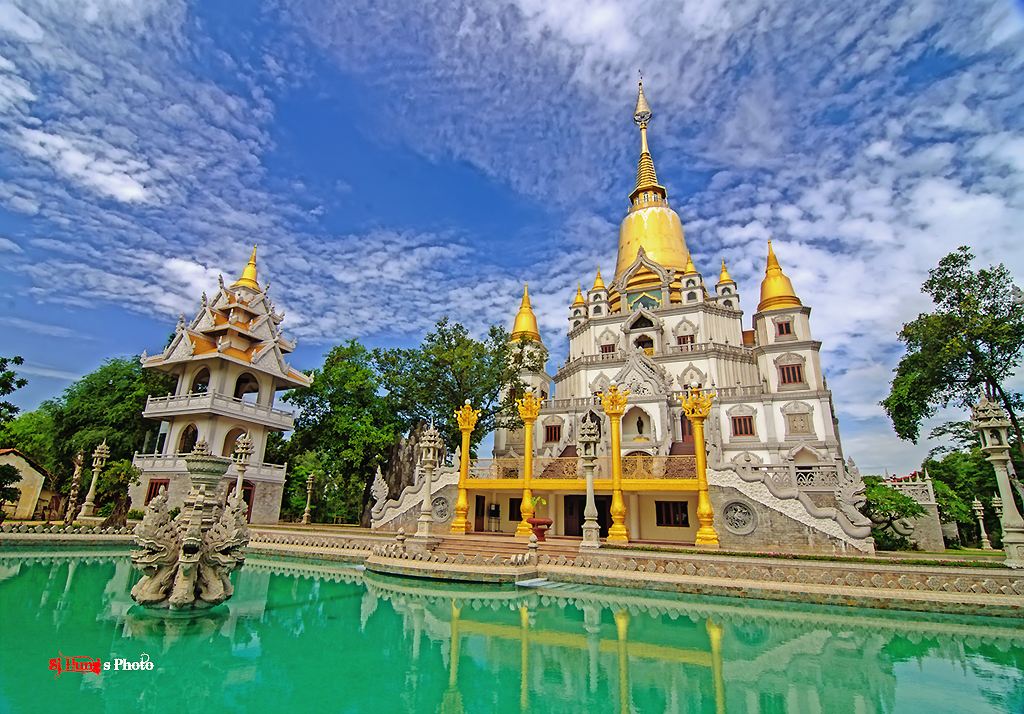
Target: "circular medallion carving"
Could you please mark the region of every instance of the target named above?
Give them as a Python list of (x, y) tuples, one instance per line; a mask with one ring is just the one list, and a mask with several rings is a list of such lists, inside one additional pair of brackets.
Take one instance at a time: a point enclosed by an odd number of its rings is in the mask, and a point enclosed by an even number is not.
[(448, 521), (450, 516), (450, 505), (448, 499), (439, 495), (432, 500), (432, 513), (435, 521), (442, 522)]
[(746, 535), (752, 532), (757, 526), (757, 517), (754, 508), (750, 505), (741, 501), (733, 501), (725, 506), (722, 513), (723, 521), (726, 529), (735, 534), (740, 535)]

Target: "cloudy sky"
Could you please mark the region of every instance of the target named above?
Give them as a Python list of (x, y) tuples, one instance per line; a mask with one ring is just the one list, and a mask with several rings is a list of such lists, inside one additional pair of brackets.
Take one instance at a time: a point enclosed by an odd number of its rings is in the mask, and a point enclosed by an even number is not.
[(14, 400), (28, 410), (111, 357), (161, 349), (180, 312), (195, 313), (200, 293), (239, 273), (254, 242), (260, 245), (260, 275), (286, 313), (285, 332), (300, 339), (294, 366), (314, 368), (330, 345), (355, 337), (372, 346), (417, 344), (437, 319), (447, 315), (482, 333), (490, 323), (510, 324), (528, 279), (553, 369), (565, 359), (567, 305), (600, 264), (610, 273), (638, 154), (638, 134), (631, 120), (639, 68), (654, 114), (649, 137), (659, 175), (681, 217), (699, 270), (713, 278), (723, 257), (745, 296), (748, 323), (756, 301), (769, 237), (811, 316), (836, 404), (845, 448), (867, 472), (912, 470), (928, 448), (898, 442), (878, 405), (901, 353), (895, 332), (929, 305), (918, 289), (929, 268), (958, 245), (969, 244), (984, 264), (1003, 262), (1024, 284), (1024, 4), (1019, 0), (929, 0), (849, 3), (830, 0), (566, 1), (295, 0), (189, 3), (172, 0), (0, 1), (0, 355), (22, 354), (30, 384)]

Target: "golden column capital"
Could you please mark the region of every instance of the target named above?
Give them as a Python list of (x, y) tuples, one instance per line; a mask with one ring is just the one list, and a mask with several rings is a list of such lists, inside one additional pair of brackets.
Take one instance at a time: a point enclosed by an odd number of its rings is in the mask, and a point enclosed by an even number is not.
[(609, 417), (611, 429), (612, 494), (612, 503), (610, 509), (612, 524), (609, 529), (607, 540), (612, 542), (625, 543), (629, 541), (629, 533), (625, 525), (626, 515), (626, 508), (622, 492), (621, 418), (625, 411), (629, 390), (619, 391), (616, 383), (612, 381), (607, 391), (601, 394), (602, 406)]
[(679, 396), (684, 412), (693, 425), (698, 486), (698, 505), (697, 514), (700, 526), (694, 543), (699, 547), (719, 548), (718, 535), (714, 528), (714, 512), (710, 500), (707, 479), (707, 452), (704, 428), (704, 423), (710, 413), (712, 401), (717, 394), (703, 392), (698, 384), (694, 382), (687, 393)]
[(630, 390), (619, 391), (616, 383), (612, 382), (609, 386), (607, 392), (601, 393), (601, 398), (603, 409), (609, 417), (620, 417), (624, 414), (627, 401), (626, 397), (630, 394)]
[(516, 399), (519, 413), (524, 422), (525, 429), (524, 482), (524, 487), (521, 505), (521, 519), (517, 527), (515, 535), (528, 538), (532, 533), (532, 526), (528, 523), (528, 519), (533, 518), (535, 514), (532, 492), (533, 452), (533, 431), (534, 423), (538, 417), (542, 402), (536, 398), (532, 389), (527, 388), (525, 395), (521, 398)]
[(468, 496), (466, 488), (466, 483), (468, 478), (469, 464), (470, 436), (477, 422), (481, 410), (475, 410), (471, 407), (470, 400), (467, 399), (462, 407), (454, 412), (462, 437), (461, 444), (461, 453), (457, 503), (455, 509), (456, 516), (452, 523), (450, 533), (455, 534), (466, 534), (469, 530), (469, 523), (467, 519), (468, 509)]

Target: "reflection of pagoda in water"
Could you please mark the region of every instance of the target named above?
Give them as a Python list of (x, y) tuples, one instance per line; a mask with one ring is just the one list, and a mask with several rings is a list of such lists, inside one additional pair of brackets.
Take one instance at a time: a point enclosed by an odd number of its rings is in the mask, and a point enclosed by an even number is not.
[[(898, 664), (915, 658), (938, 657), (964, 671), (1017, 673), (1024, 632), (1011, 618), (1000, 624), (968, 618), (765, 603), (705, 597), (661, 597), (636, 591), (573, 586), (538, 589), (408, 580), (337, 565), (265, 560), (253, 555), (237, 577), (235, 598), (186, 621), (139, 615), (128, 594), (138, 574), (130, 569), (127, 556), (80, 553), (0, 556), (0, 596), (22, 609), (8, 612), (20, 636), (18, 661), (4, 660), (5, 678), (21, 683), (12, 698), (14, 709), (35, 710), (28, 704), (53, 700), (52, 682), (32, 676), (39, 664), (57, 652), (137, 660), (144, 651), (157, 666), (143, 688), (122, 686), (114, 673), (83, 676), (82, 689), (100, 695), (109, 711), (146, 711), (142, 697), (183, 696), (190, 711), (235, 706), (255, 709), (269, 701), (306, 710), (337, 709), (341, 696), (349, 703), (378, 702), (388, 711), (517, 711), (595, 711), (679, 712), (879, 714), (895, 710)], [(330, 647), (340, 650), (342, 668), (357, 660), (377, 673), (372, 677), (330, 683), (339, 663), (323, 661)], [(306, 687), (312, 670), (328, 673), (314, 692)], [(91, 637), (104, 649), (67, 652)]]

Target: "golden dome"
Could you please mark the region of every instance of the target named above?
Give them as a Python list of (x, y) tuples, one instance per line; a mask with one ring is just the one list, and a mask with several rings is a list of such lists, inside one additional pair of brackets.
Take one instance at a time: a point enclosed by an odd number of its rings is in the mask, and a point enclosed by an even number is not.
[(519, 340), (521, 336), (538, 342), (542, 341), (538, 331), (536, 316), (533, 314), (528, 294), (528, 286), (524, 284), (524, 293), (519, 311), (515, 319), (511, 336), (512, 341)]
[(803, 305), (795, 293), (791, 281), (783, 272), (769, 240), (768, 245), (768, 253), (766, 275), (761, 284), (761, 298), (758, 307), (758, 312), (777, 309), (799, 307)]
[(619, 247), (615, 276), (617, 281), (626, 269), (636, 260), (639, 248), (643, 247), (647, 255), (651, 260), (668, 269), (685, 270), (688, 253), (679, 216), (667, 205), (667, 191), (658, 184), (653, 162), (648, 146), (646, 133), (651, 111), (644, 96), (641, 82), (634, 120), (641, 128), (641, 152), (637, 173), (636, 187), (630, 195), (631, 208), (620, 227)]
[(260, 290), (257, 280), (256, 255), (256, 247), (255, 245), (250, 259), (243, 271), (242, 276), (230, 287), (243, 286), (258, 291)]
[(581, 285), (579, 282), (578, 285), (577, 294), (573, 303), (572, 302), (572, 307), (581, 306), (585, 306), (586, 304), (581, 292)]
[(598, 267), (595, 281), (591, 290), (605, 290), (606, 288), (601, 275), (600, 267)]
[(727, 270), (726, 265), (724, 259), (722, 261), (722, 268), (720, 276), (719, 283), (734, 282)]

